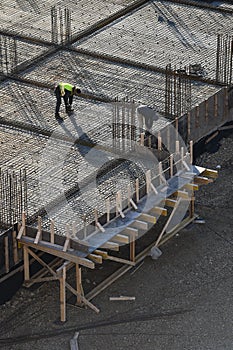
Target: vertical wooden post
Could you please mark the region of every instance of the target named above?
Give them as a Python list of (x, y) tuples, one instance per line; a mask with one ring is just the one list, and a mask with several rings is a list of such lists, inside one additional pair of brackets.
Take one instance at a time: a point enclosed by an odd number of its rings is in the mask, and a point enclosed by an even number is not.
[(193, 164), (193, 142), (191, 139), (190, 144), (190, 163)]
[(140, 136), (140, 145), (143, 146), (144, 146), (144, 138), (145, 134), (143, 133), (141, 133)]
[(5, 236), (4, 239), (5, 260), (5, 272), (8, 273), (10, 269), (9, 258), (9, 240), (8, 236)]
[(19, 260), (18, 253), (17, 243), (16, 236), (16, 231), (14, 230), (12, 234), (13, 244), (13, 256), (14, 264), (17, 264)]
[(153, 136), (149, 135), (148, 140), (148, 148), (150, 148), (151, 150), (152, 144), (152, 137)]
[(184, 147), (181, 147), (181, 167), (185, 166), (184, 165), (183, 163), (184, 159)]
[(54, 243), (54, 235), (55, 231), (54, 228), (55, 230), (55, 225), (54, 220), (51, 219), (50, 222), (50, 241), (53, 245)]
[(27, 247), (24, 244), (23, 246), (23, 250), (24, 266), (24, 282), (29, 281), (30, 277), (29, 264), (29, 255)]
[(162, 140), (160, 130), (158, 133), (158, 151), (161, 151), (162, 149)]
[(160, 185), (161, 185), (163, 181), (162, 182), (163, 176), (163, 172), (162, 163), (160, 160), (159, 165), (159, 173)]
[(170, 156), (170, 177), (172, 177), (174, 173), (173, 170), (173, 165), (174, 157), (172, 153)]
[(22, 212), (22, 225), (24, 228), (23, 235), (26, 235), (26, 216), (25, 212)]
[(146, 192), (148, 195), (151, 191), (151, 170), (148, 170), (146, 173)]
[(180, 150), (180, 143), (178, 139), (176, 142), (176, 154), (179, 154)]
[[(76, 266), (76, 287), (77, 293), (80, 293), (78, 294), (82, 295), (82, 290), (81, 273), (81, 267), (80, 269), (79, 264), (74, 265)], [(77, 296), (77, 300), (76, 301), (78, 305), (81, 305), (82, 303), (80, 296)]]
[(130, 200), (131, 198), (131, 188), (129, 183), (127, 190), (128, 194), (128, 208), (132, 207), (131, 206)]
[(136, 196), (136, 201), (138, 204), (139, 200), (139, 179), (137, 178), (135, 182), (135, 186)]
[(110, 220), (110, 200), (108, 197), (106, 200), (106, 207), (107, 221), (108, 223)]
[(60, 318), (61, 322), (65, 322), (66, 320), (66, 267), (64, 266), (62, 270), (62, 276), (59, 278), (60, 282)]

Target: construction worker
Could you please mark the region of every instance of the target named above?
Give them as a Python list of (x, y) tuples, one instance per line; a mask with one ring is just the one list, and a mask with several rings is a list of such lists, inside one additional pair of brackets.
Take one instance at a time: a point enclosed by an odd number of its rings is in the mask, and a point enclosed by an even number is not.
[(67, 114), (68, 112), (72, 112), (73, 110), (71, 107), (73, 100), (73, 96), (81, 94), (81, 90), (75, 86), (71, 84), (67, 83), (59, 83), (55, 88), (54, 92), (55, 92), (56, 97), (57, 101), (56, 103), (55, 118), (61, 120), (62, 120), (59, 113), (61, 102), (61, 98), (63, 97), (65, 105), (66, 110)]

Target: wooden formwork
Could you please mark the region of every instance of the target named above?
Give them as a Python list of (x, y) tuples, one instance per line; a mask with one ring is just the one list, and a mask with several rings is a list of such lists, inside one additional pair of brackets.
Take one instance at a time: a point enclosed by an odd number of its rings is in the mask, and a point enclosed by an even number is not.
[[(80, 239), (79, 233), (67, 226), (64, 236), (57, 235), (54, 230), (55, 224), (52, 220), (49, 232), (42, 230), (42, 222), (39, 216), (37, 228), (33, 228), (26, 225), (25, 214), (22, 219), (17, 236), (17, 240), (22, 247), (24, 260), (24, 276), (25, 286), (31, 286), (32, 284), (57, 280), (60, 285), (60, 318), (63, 323), (66, 319), (66, 290), (70, 291), (76, 298), (77, 304), (88, 307), (98, 313), (100, 310), (90, 302), (95, 296), (130, 269), (143, 260), (153, 246), (159, 246), (168, 240), (176, 233), (195, 219), (194, 206), (194, 193), (199, 185), (211, 183), (218, 175), (216, 171), (187, 164), (191, 154), (184, 155), (181, 151), (178, 162), (182, 163), (182, 168), (177, 172), (173, 162), (170, 162), (169, 168), (164, 170), (160, 165), (158, 170), (159, 185), (155, 185), (156, 179), (151, 176), (150, 169), (146, 175), (146, 195), (140, 198), (139, 187), (136, 180), (136, 196), (127, 191), (127, 207), (122, 200), (122, 193), (117, 192), (113, 218), (110, 215), (109, 205), (106, 205), (106, 222), (101, 224), (96, 210), (94, 229), (85, 231), (85, 235)], [(94, 269), (97, 264), (102, 264), (104, 259), (120, 263), (120, 268), (94, 289), (85, 295), (82, 283), (82, 268)], [(166, 221), (159, 233), (155, 237), (154, 241), (136, 255), (136, 240), (141, 237), (157, 223), (160, 215), (166, 217)], [(30, 256), (42, 265), (42, 270), (32, 277), (30, 274)], [(75, 267), (75, 286), (71, 286), (66, 279), (67, 271)], [(121, 245), (128, 245), (128, 257), (112, 255), (111, 251), (118, 251), (121, 255)], [(176, 217), (188, 202), (189, 207), (185, 217), (177, 222)], [(45, 262), (39, 252), (47, 253), (55, 258), (50, 264)], [(170, 178), (166, 180), (166, 171), (170, 172)]]

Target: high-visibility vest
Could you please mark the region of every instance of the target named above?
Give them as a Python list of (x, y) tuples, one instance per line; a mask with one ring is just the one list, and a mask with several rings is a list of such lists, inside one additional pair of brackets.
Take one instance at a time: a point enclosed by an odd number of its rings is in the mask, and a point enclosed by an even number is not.
[(74, 86), (72, 84), (66, 83), (59, 83), (59, 86), (62, 91), (63, 88), (63, 90), (67, 89), (65, 90), (71, 91), (72, 91), (72, 90)]
[(73, 92), (73, 90), (74, 86), (72, 84), (66, 83), (59, 83), (59, 86), (61, 93), (62, 96), (65, 95), (65, 90), (67, 90), (71, 92)]

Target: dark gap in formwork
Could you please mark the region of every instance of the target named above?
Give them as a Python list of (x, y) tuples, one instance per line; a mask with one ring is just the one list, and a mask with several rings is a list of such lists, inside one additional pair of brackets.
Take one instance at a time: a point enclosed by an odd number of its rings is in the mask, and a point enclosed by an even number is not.
[[(24, 275), (23, 271), (18, 271), (20, 272), (16, 273), (4, 281), (0, 283), (0, 305), (4, 304), (5, 303), (11, 299), (21, 287), (23, 283), (24, 279)], [(32, 275), (39, 271), (42, 267), (38, 262), (34, 261), (30, 266), (30, 272)], [(48, 254), (43, 254), (43, 259), (47, 264), (52, 261), (54, 257)], [(24, 263), (20, 262), (19, 264), (15, 266), (15, 269), (19, 268)], [(38, 284), (37, 284), (36, 288), (40, 285)], [(30, 287), (33, 288), (35, 287)]]
[(202, 154), (206, 152), (209, 153), (215, 153), (219, 150), (220, 146), (220, 141), (224, 138), (226, 138), (233, 134), (233, 122), (231, 121), (223, 125), (223, 126), (219, 127), (219, 129), (214, 131), (210, 134), (209, 135), (204, 137), (194, 144), (194, 165), (196, 160), (201, 154)]

